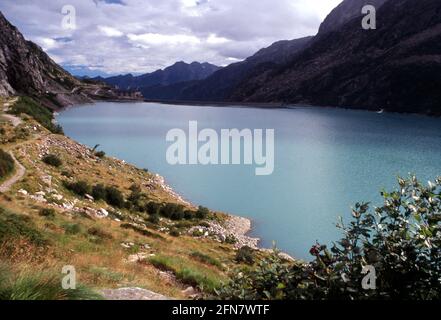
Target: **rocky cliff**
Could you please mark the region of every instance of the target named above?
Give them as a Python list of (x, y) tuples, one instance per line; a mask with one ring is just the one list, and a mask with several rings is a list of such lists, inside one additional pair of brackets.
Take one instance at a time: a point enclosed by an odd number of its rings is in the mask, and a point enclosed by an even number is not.
[(288, 63), (276, 69), (249, 78), (239, 86), (231, 97), (232, 100), (245, 101), (298, 103), (317, 105), (336, 106), (377, 110), (382, 109), (390, 111), (441, 114), (441, 41), (441, 2), (437, 0), (396, 0), (387, 2), (377, 11), (377, 30), (365, 30), (361, 28), (361, 20), (352, 20), (333, 31), (318, 35), (308, 47)]

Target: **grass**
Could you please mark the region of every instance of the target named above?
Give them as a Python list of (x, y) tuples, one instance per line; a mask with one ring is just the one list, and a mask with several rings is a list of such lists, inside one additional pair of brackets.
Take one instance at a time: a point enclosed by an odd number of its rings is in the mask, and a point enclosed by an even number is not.
[(218, 260), (217, 259), (205, 254), (198, 251), (192, 251), (190, 254), (190, 256), (203, 263), (215, 266), (219, 268), (219, 269), (223, 269), (223, 267), (220, 261)]
[(17, 272), (16, 268), (3, 262), (0, 265), (0, 300), (92, 300), (103, 299), (100, 295), (85, 286), (79, 286), (75, 289), (67, 290), (63, 290), (61, 283), (62, 278), (61, 274), (54, 271), (41, 271), (28, 268)]
[(62, 134), (62, 129), (58, 126), (52, 122), (53, 118), (53, 113), (47, 108), (43, 106), (31, 98), (27, 97), (20, 97), (16, 103), (11, 107), (9, 113), (16, 115), (25, 114), (29, 115), (47, 129), (53, 133)]
[(10, 239), (14, 239), (25, 238), (34, 244), (38, 246), (42, 246), (47, 244), (47, 239), (43, 235), (36, 227), (32, 220), (27, 216), (18, 215), (0, 207), (0, 243)]
[(185, 259), (178, 257), (170, 257), (162, 255), (151, 257), (151, 258), (147, 261), (157, 268), (166, 271), (170, 271), (174, 273), (177, 279), (184, 283), (201, 289), (208, 292), (214, 292), (214, 290), (220, 286), (224, 278), (210, 269), (198, 266)]

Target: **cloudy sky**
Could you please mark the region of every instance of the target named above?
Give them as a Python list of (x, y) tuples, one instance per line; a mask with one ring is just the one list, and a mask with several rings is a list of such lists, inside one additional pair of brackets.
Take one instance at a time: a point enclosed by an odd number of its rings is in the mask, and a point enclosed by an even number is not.
[[(292, 39), (316, 33), (320, 23), (324, 18), (341, 0), (32, 0), (0, 0), (0, 9), (7, 18), (22, 31), (26, 38), (35, 42), (45, 49), (54, 60), (73, 73), (79, 75), (113, 74), (132, 73), (136, 74), (150, 72), (170, 65), (177, 61), (191, 62), (196, 61), (224, 65), (246, 58), (258, 50), (282, 39)], [(75, 8), (75, 20), (68, 20), (63, 13), (63, 6), (67, 13), (73, 13), (70, 9)]]

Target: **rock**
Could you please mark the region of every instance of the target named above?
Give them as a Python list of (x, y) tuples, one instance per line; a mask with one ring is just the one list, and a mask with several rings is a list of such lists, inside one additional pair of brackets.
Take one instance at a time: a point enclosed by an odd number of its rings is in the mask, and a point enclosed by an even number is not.
[(41, 178), (43, 182), (44, 183), (49, 186), (51, 186), (52, 182), (52, 176), (48, 175), (44, 175), (46, 176), (42, 176)]
[(52, 197), (56, 200), (61, 201), (63, 198), (63, 196), (58, 194), (54, 194)]
[(191, 286), (182, 291), (182, 294), (188, 297), (193, 296), (197, 294), (196, 290)]
[(144, 260), (149, 257), (149, 254), (145, 253), (139, 253), (131, 255), (127, 258), (127, 262), (134, 263)]
[(26, 196), (27, 194), (28, 196), (28, 192), (26, 190), (22, 189), (21, 188), (18, 192), (18, 193)]
[(100, 209), (96, 212), (96, 217), (99, 218), (104, 218), (108, 217), (109, 214), (108, 211), (102, 208)]
[(36, 192), (35, 195), (38, 196), (43, 196), (43, 197), (47, 194), (43, 191), (38, 191), (40, 192)]
[(94, 201), (94, 197), (88, 194), (85, 194), (85, 198), (91, 201)]
[(171, 298), (165, 296), (151, 291), (139, 288), (122, 288), (118, 289), (107, 289), (102, 291), (103, 296), (108, 300), (171, 300)]

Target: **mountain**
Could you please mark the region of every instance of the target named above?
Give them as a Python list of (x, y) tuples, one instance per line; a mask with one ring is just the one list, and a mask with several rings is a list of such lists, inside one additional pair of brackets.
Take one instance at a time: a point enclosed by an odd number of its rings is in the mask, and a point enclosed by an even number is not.
[[(300, 103), (315, 105), (321, 105), (405, 112), (440, 114), (441, 89), (441, 0), (395, 0), (384, 3), (377, 12), (377, 30), (362, 30), (359, 19), (352, 20), (335, 30), (317, 36), (308, 47), (287, 64), (269, 73), (262, 73), (248, 79), (237, 88), (230, 99), (239, 101)], [(351, 2), (356, 0), (345, 0)]]
[(71, 103), (88, 101), (88, 97), (72, 92), (75, 88), (81, 85), (81, 82), (76, 79), (59, 66), (38, 46), (32, 42), (26, 40), (16, 27), (10, 24), (0, 11), (0, 96), (6, 96), (18, 94), (22, 94), (32, 96), (38, 96), (50, 106), (54, 107)]
[(181, 82), (188, 81), (205, 79), (206, 78), (221, 68), (217, 66), (207, 63), (202, 63), (194, 62), (190, 64), (181, 61), (176, 63), (173, 65), (162, 70), (158, 70), (152, 73), (145, 74), (140, 76), (134, 76), (130, 74), (106, 78), (97, 79), (105, 82), (110, 85), (116, 86), (121, 89), (139, 89), (145, 87), (169, 85)]
[(308, 44), (312, 37), (305, 37), (305, 38), (287, 41), (280, 41), (273, 44), (270, 47), (262, 49), (252, 56), (241, 62), (235, 63), (221, 69), (205, 79), (201, 81), (194, 81), (183, 83), (174, 84), (169, 86), (158, 86), (141, 89), (146, 98), (164, 100), (184, 100), (207, 101), (225, 101), (233, 92), (235, 87), (240, 84), (243, 80), (250, 76), (266, 64), (273, 65), (277, 65), (288, 61), (295, 54), (302, 49)]
[(361, 16), (363, 6), (368, 5), (373, 5), (377, 10), (388, 0), (345, 0), (336, 7), (331, 12), (322, 23), (320, 26), (318, 34), (321, 35), (336, 30), (344, 24), (353, 19)]

